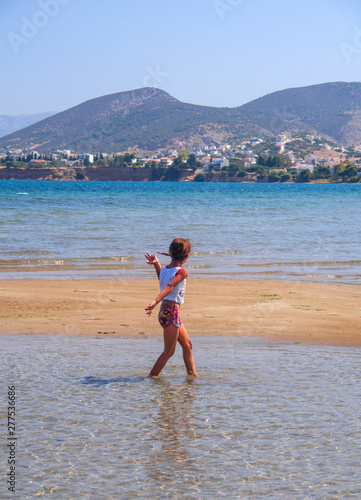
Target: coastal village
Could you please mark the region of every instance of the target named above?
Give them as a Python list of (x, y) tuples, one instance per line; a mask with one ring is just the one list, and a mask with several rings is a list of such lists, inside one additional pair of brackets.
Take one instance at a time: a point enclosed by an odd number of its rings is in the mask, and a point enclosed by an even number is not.
[(361, 146), (346, 148), (321, 137), (305, 133), (282, 132), (273, 139), (254, 137), (236, 144), (209, 144), (189, 151), (180, 143), (177, 148), (155, 151), (139, 151), (134, 148), (126, 151), (109, 153), (79, 152), (68, 150), (60, 150), (40, 154), (36, 149), (26, 150), (17, 149), (0, 151), (0, 179), (89, 180), (146, 180), (246, 182), (361, 182)]

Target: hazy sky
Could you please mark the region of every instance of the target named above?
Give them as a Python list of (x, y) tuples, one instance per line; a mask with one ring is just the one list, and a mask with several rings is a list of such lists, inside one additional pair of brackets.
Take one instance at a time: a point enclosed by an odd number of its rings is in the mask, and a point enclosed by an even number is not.
[(288, 88), (334, 81), (361, 81), (361, 0), (107, 0), (2, 0), (0, 4), (0, 31), (1, 43), (0, 114), (14, 115), (63, 110), (95, 97), (145, 86), (162, 88), (178, 99), (190, 103), (217, 106), (238, 106), (271, 92)]

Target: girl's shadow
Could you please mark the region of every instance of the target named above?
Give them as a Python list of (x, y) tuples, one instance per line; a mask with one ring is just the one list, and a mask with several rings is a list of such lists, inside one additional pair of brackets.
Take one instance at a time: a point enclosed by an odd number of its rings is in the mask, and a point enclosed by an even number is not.
[(92, 376), (88, 376), (80, 379), (79, 383), (87, 385), (103, 386), (108, 384), (115, 383), (132, 383), (141, 382), (150, 378), (149, 376), (133, 377), (116, 377), (105, 379), (100, 378)]

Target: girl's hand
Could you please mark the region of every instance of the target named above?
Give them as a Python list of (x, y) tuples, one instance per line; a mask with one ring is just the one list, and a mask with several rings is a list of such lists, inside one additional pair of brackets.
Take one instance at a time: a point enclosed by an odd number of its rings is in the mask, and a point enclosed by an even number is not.
[(147, 262), (146, 263), (150, 265), (154, 265), (158, 263), (159, 263), (158, 259), (155, 254), (150, 255), (148, 251), (145, 255), (145, 257), (147, 260)]
[(145, 309), (147, 315), (150, 316), (152, 312), (152, 311), (157, 304), (156, 300), (155, 302), (154, 300), (152, 303), (148, 305)]

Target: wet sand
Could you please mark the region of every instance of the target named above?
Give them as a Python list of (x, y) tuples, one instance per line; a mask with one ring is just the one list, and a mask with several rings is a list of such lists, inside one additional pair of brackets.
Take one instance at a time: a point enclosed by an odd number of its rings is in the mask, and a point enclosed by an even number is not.
[[(181, 317), (190, 336), (205, 335), (262, 337), (282, 341), (301, 342), (331, 345), (361, 346), (361, 287), (348, 285), (251, 280), (208, 279), (194, 278), (187, 280), (186, 299), (181, 308)], [(162, 331), (157, 320), (158, 307), (149, 318), (143, 309), (158, 295), (158, 283), (156, 279), (89, 279), (83, 280), (29, 280), (0, 282), (0, 334), (56, 334), (80, 336), (108, 336), (128, 338), (138, 338), (148, 336), (162, 336)]]

